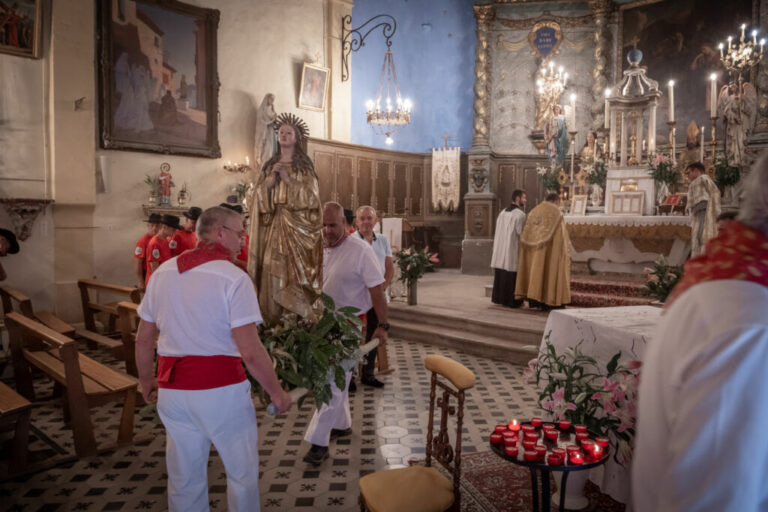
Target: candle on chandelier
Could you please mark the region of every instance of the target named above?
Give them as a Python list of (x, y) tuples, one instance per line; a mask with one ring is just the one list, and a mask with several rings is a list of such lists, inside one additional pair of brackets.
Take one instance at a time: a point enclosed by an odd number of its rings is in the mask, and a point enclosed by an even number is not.
[(714, 72), (710, 76), (710, 117), (717, 117), (717, 76)]
[(740, 40), (743, 44), (745, 36), (745, 32), (746, 24), (742, 24), (741, 27), (741, 38)]
[(542, 418), (538, 417), (533, 417), (530, 422), (532, 426), (536, 428), (541, 427), (541, 426), (543, 422)]
[(674, 101), (674, 87), (675, 83), (673, 79), (668, 82), (669, 106), (669, 122), (675, 122)]
[(753, 45), (757, 45), (757, 41), (756, 37), (757, 33), (757, 30), (753, 30), (752, 32), (753, 40)]
[(724, 50), (724, 46), (723, 43), (720, 43), (718, 46), (721, 55), (721, 59), (723, 59), (724, 55), (723, 48)]
[(609, 113), (610, 109), (609, 102), (609, 98), (611, 94), (610, 88), (606, 88), (605, 92), (604, 113), (605, 120), (604, 121), (604, 128), (607, 130), (610, 126)]
[(731, 49), (732, 41), (732, 36), (728, 36), (727, 40), (728, 42), (728, 51), (732, 50)]
[(516, 419), (512, 419), (508, 424), (509, 431), (510, 430), (514, 432), (519, 432), (521, 428), (520, 422)]

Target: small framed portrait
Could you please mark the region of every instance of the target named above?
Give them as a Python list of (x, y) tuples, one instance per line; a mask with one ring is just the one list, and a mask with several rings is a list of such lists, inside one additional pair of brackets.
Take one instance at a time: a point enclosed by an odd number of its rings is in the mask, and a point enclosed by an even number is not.
[(327, 68), (308, 63), (304, 63), (302, 72), (301, 85), (298, 103), (299, 108), (316, 111), (324, 111), (325, 107), (328, 84), (329, 69)]
[(587, 199), (588, 195), (574, 195), (571, 204), (570, 215), (575, 216), (582, 216), (586, 215)]
[(608, 209), (608, 214), (613, 215), (625, 215), (642, 216), (643, 210), (645, 192), (641, 191), (623, 192), (612, 191), (609, 196)]
[(0, 2), (0, 53), (4, 53), (23, 57), (34, 58), (40, 58), (41, 0), (5, 0)]

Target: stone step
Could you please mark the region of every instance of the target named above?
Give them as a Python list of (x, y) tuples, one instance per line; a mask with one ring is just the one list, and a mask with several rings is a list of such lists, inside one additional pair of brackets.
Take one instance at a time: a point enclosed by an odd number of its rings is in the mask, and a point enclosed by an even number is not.
[(572, 291), (570, 307), (605, 307), (626, 306), (649, 305), (653, 303), (654, 299), (649, 297), (639, 297), (616, 295), (599, 293), (577, 292)]
[(577, 292), (619, 296), (646, 298), (646, 287), (644, 282), (617, 280), (593, 279), (581, 277), (575, 277), (571, 279), (571, 293)]
[(390, 332), (392, 336), (459, 350), (475, 355), (506, 361), (517, 364), (525, 364), (537, 355), (539, 344), (541, 340), (541, 333), (532, 340), (525, 336), (521, 338), (514, 332), (510, 332), (506, 337), (486, 336), (463, 330), (458, 330), (454, 328), (394, 319), (396, 315), (392, 315)]

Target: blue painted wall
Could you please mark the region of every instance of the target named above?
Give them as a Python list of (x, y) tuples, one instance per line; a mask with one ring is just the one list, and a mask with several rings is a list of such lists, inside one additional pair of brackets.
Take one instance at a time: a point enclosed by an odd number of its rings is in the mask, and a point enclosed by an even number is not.
[(359, 51), (352, 53), (351, 78), (352, 100), (351, 141), (357, 144), (419, 153), (430, 152), (432, 147), (442, 147), (445, 132), (450, 136), (449, 145), (462, 147), (462, 151), (470, 150), (472, 139), (474, 59), (476, 32), (472, 0), (355, 0), (352, 12), (352, 28), (357, 28), (365, 21), (378, 14), (389, 14), (397, 20), (397, 29), (392, 41), (392, 49), (399, 87), (404, 100), (408, 98), (413, 103), (411, 123), (399, 129), (393, 137), (395, 143), (387, 145), (384, 138), (365, 122), (366, 101), (376, 97), (386, 45), (380, 28), (370, 34)]

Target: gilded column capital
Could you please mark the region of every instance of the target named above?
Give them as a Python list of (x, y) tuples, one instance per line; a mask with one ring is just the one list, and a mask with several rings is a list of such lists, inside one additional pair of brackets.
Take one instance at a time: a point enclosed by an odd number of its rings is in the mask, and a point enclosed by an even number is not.
[(495, 17), (495, 9), (493, 5), (475, 5), (473, 8), (479, 29), (483, 25), (487, 30), (487, 26), (492, 22)]
[(588, 4), (590, 9), (595, 17), (604, 17), (608, 15), (613, 11), (614, 5), (612, 0), (589, 0)]

